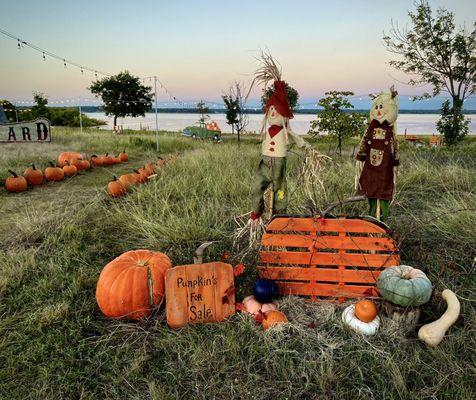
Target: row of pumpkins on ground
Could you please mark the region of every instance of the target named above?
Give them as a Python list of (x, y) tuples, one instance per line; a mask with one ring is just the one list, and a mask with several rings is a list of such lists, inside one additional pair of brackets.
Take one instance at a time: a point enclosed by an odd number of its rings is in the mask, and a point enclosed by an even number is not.
[[(119, 197), (123, 196), (134, 186), (142, 184), (147, 182), (151, 179), (156, 176), (156, 171), (154, 166), (150, 161), (142, 167), (136, 170), (131, 173), (121, 175), (119, 179), (114, 175), (113, 180), (108, 183), (107, 190), (108, 194), (112, 197)], [(166, 162), (164, 159), (159, 159), (156, 163), (157, 166), (160, 167), (164, 166)]]
[(98, 167), (108, 166), (128, 161), (128, 154), (124, 151), (120, 153), (115, 157), (111, 156), (107, 153), (101, 156), (93, 155), (90, 157), (90, 161), (84, 158), (83, 155), (77, 152), (72, 151), (70, 152), (62, 152), (58, 157), (57, 165), (50, 161), (48, 167), (43, 171), (37, 168), (34, 163), (24, 171), (23, 175), (18, 175), (15, 171), (9, 170), (12, 176), (7, 178), (5, 182), (5, 190), (16, 193), (25, 191), (30, 186), (37, 186), (42, 185), (44, 181), (53, 182), (63, 181), (67, 177), (72, 177), (82, 170), (87, 170), (94, 166)]

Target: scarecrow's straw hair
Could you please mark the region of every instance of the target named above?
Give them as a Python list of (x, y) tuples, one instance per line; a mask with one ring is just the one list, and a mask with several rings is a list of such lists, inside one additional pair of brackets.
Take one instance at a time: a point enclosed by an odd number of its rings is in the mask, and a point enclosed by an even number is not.
[(281, 81), (282, 72), (280, 63), (276, 61), (270, 53), (266, 51), (261, 50), (260, 56), (255, 59), (260, 63), (260, 67), (255, 71), (254, 76), (255, 76), (251, 84), (248, 92), (245, 99), (247, 99), (255, 83), (262, 84), (266, 87), (269, 81)]

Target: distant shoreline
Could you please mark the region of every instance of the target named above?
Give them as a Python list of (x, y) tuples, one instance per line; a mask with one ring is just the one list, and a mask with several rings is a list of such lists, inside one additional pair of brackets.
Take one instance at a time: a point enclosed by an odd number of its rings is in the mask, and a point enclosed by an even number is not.
[[(172, 113), (183, 114), (198, 113), (197, 108), (158, 108), (157, 113)], [(400, 109), (398, 114), (440, 114), (442, 110), (422, 110)], [(294, 110), (294, 114), (309, 115), (319, 114), (323, 110), (309, 109)], [(102, 108), (95, 106), (82, 106), (82, 113), (90, 113), (103, 112)], [(206, 114), (223, 114), (227, 111), (224, 109), (209, 109)], [(245, 114), (262, 114), (262, 109), (246, 109)], [(352, 110), (346, 110), (346, 112), (357, 112), (368, 115), (369, 109), (354, 109)], [(476, 110), (463, 110), (463, 114), (468, 115), (472, 115), (476, 114)], [(149, 112), (156, 112), (153, 108)], [(72, 108), (78, 108), (77, 107), (70, 107)]]

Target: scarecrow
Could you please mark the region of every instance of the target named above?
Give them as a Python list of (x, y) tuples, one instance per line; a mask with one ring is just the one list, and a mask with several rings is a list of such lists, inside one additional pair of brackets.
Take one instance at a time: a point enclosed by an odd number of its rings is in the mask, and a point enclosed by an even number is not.
[(399, 164), (399, 156), (398, 143), (396, 137), (396, 122), (398, 114), (398, 94), (392, 85), (389, 92), (382, 92), (376, 96), (372, 96), (373, 100), (370, 112), (370, 122), (368, 128), (361, 141), (357, 155), (356, 187), (358, 194), (366, 196), (369, 202), (370, 208), (369, 214), (379, 220), (385, 220), (388, 216), (390, 203), (394, 196), (397, 168)]
[[(261, 159), (255, 177), (252, 190), (252, 211), (234, 219), (239, 226), (233, 234), (234, 244), (238, 246), (241, 241), (245, 236), (249, 236), (249, 244), (243, 255), (252, 250), (259, 244), (264, 228), (263, 215), (265, 208), (265, 198), (271, 214), (285, 213), (288, 202), (288, 195), (286, 191), (286, 161), (289, 144), (294, 143), (300, 148), (305, 148), (306, 152), (299, 176), (306, 194), (314, 194), (315, 188), (323, 188), (322, 175), (323, 166), (328, 158), (311, 147), (302, 137), (292, 131), (289, 121), (294, 117), (286, 94), (286, 84), (281, 77), (281, 71), (274, 59), (269, 53), (262, 52), (259, 60), (262, 66), (255, 72), (255, 77), (248, 92), (248, 96), (255, 82), (262, 83), (266, 88), (267, 82), (274, 81), (274, 91), (265, 104), (263, 121), (261, 129)], [(246, 216), (246, 220), (241, 219)]]
[(261, 150), (262, 156), (256, 173), (252, 191), (252, 210), (249, 220), (254, 221), (260, 219), (265, 208), (264, 193), (271, 185), (272, 197), (272, 214), (285, 212), (287, 205), (286, 183), (285, 178), (287, 153), (290, 142), (294, 143), (300, 148), (310, 149), (311, 147), (302, 137), (292, 131), (289, 121), (293, 116), (286, 93), (286, 84), (281, 78), (281, 71), (270, 54), (262, 53), (261, 57), (262, 67), (256, 72), (256, 76), (251, 86), (257, 81), (265, 84), (274, 79), (274, 91), (265, 104), (263, 121), (261, 129)]

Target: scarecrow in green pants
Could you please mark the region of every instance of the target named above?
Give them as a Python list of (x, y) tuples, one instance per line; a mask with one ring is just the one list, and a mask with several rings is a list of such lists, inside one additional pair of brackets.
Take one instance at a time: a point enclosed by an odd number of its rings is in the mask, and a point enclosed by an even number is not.
[(397, 168), (400, 162), (398, 144), (396, 137), (396, 122), (398, 114), (398, 94), (392, 86), (389, 92), (383, 92), (373, 98), (372, 107), (370, 111), (370, 124), (360, 143), (359, 150), (356, 156), (357, 162), (356, 187), (358, 194), (365, 195), (368, 199), (370, 207), (369, 214), (378, 219), (384, 221), (388, 216), (390, 203), (394, 196)]
[(293, 118), (293, 114), (290, 108), (285, 88), (285, 82), (281, 80), (280, 70), (271, 68), (271, 75), (275, 78), (274, 83), (274, 91), (266, 103), (264, 109), (265, 115), (263, 121), (261, 132), (262, 140), (261, 150), (262, 156), (255, 178), (252, 194), (252, 211), (250, 217), (252, 221), (256, 220), (260, 218), (265, 208), (263, 195), (267, 188), (271, 185), (273, 193), (273, 214), (284, 213), (287, 205), (287, 194), (285, 177), (286, 167), (286, 161), (288, 145), (292, 142), (301, 148), (310, 148), (311, 146), (300, 136), (292, 131), (288, 121)]

